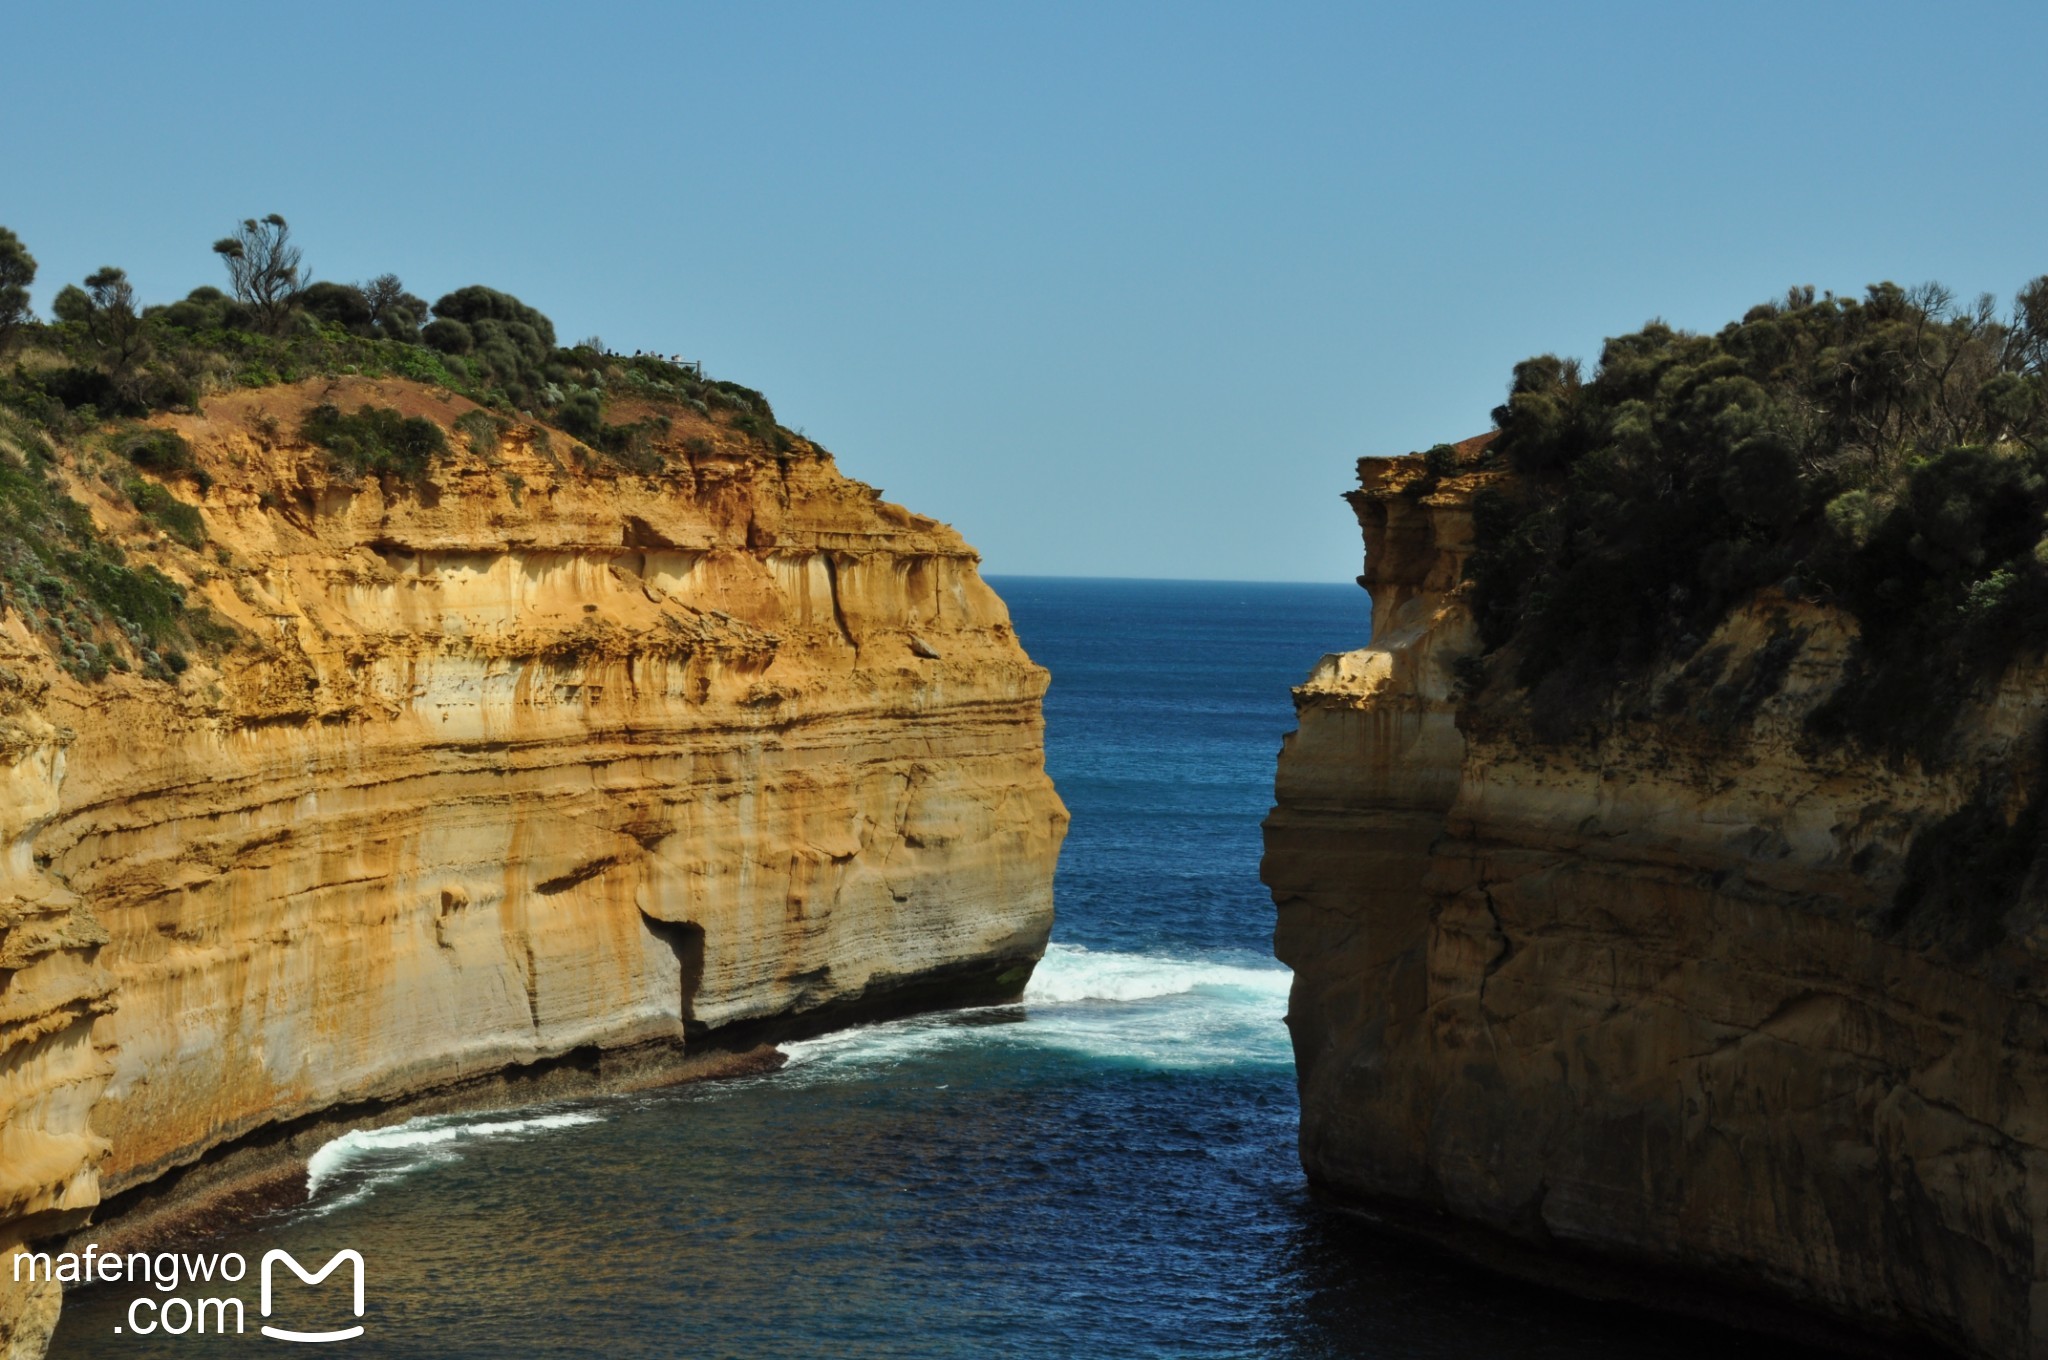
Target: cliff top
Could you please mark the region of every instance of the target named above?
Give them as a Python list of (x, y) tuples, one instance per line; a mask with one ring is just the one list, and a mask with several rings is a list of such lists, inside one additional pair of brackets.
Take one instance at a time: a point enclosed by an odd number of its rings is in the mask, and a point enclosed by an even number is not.
[[(765, 395), (672, 356), (616, 354), (596, 338), (563, 347), (549, 318), (510, 294), (473, 284), (426, 303), (389, 274), (359, 285), (310, 281), (282, 218), (251, 219), (216, 245), (233, 291), (203, 287), (168, 305), (144, 305), (120, 269), (107, 268), (59, 292), (48, 322), (26, 307), (35, 262), (12, 233), (0, 232), (0, 606), (15, 647), (52, 653), (75, 678), (91, 681), (122, 670), (169, 682), (197, 655), (236, 646), (239, 629), (200, 601), (212, 576), (235, 571), (248, 546), (250, 510), (299, 527), (358, 499), (379, 507), (362, 532), (386, 547), (502, 541), (574, 547), (579, 534), (617, 543), (622, 532), (674, 547), (706, 529), (652, 526), (643, 510), (628, 528), (564, 512), (563, 486), (636, 480), (704, 495), (713, 483), (818, 469), (833, 498), (863, 502), (854, 531), (916, 536), (933, 552), (970, 553), (946, 527), (881, 502), (877, 491), (839, 479), (824, 448), (779, 424)], [(441, 504), (453, 489), (482, 486), (497, 496), (496, 523), (455, 522)], [(744, 540), (772, 546), (772, 530), (752, 522), (729, 527)]]
[(1886, 770), (1920, 791), (1912, 801), (1873, 791), (1859, 816), (1918, 804), (1902, 835), (1849, 852), (1883, 906), (1881, 924), (1970, 959), (2041, 918), (2048, 879), (2048, 685), (2048, 277), (2029, 284), (2003, 319), (1989, 301), (1958, 309), (1941, 290), (1876, 285), (1860, 300), (1796, 291), (1707, 336), (1655, 324), (1608, 342), (1593, 375), (1553, 355), (1520, 364), (1493, 438), (1360, 465), (1361, 488), (1350, 496), (1366, 534), (1380, 671), (1409, 667), (1411, 691), (1455, 706), (1464, 736), (1622, 778), (1626, 770), (1685, 771), (1703, 788), (1739, 768), (1738, 788), (1774, 765), (1824, 771), (1847, 787), (1881, 788)]
[(2005, 317), (1987, 299), (1963, 308), (1942, 289), (1874, 285), (1861, 300), (1797, 289), (1707, 336), (1655, 324), (1608, 341), (1590, 377), (1576, 361), (1545, 354), (1518, 364), (1491, 441), (1439, 447), (1414, 461), (1445, 476), (1481, 465), (1513, 470), (1513, 478), (1473, 498), (1472, 602), (1491, 682), (1617, 696), (1663, 665), (1696, 652), (1735, 607), (1767, 590), (1851, 616), (1859, 638), (1849, 680), (1815, 724), (1813, 735), (1941, 760), (1955, 716), (2017, 658), (2048, 646), (2048, 276), (2025, 287)]
[(1500, 430), (1494, 429), (1455, 442), (1438, 444), (1426, 451), (1400, 455), (1365, 455), (1358, 460), (1358, 471), (1362, 482), (1369, 486), (1387, 479), (1401, 480), (1419, 474), (1408, 469), (1427, 468), (1440, 476), (1494, 465), (1497, 460), (1490, 456), (1490, 451), (1500, 436)]

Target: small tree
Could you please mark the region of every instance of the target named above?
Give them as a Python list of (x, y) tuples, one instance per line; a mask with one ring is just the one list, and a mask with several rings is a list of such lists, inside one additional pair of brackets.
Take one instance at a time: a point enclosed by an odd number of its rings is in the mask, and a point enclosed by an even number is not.
[(4, 354), (14, 341), (21, 325), (33, 318), (28, 289), (36, 274), (36, 262), (13, 231), (0, 226), (0, 354)]
[(236, 298), (253, 309), (258, 329), (274, 336), (282, 332), (292, 309), (310, 274), (303, 266), (301, 250), (290, 242), (288, 225), (282, 216), (274, 213), (262, 219), (245, 219), (235, 233), (214, 243), (213, 251), (223, 257)]
[(2048, 274), (2033, 280), (2020, 290), (2015, 300), (2010, 336), (2010, 365), (2015, 369), (2048, 376)]
[(299, 294), (299, 305), (306, 312), (326, 324), (337, 325), (354, 334), (367, 335), (372, 333), (372, 314), (368, 301), (357, 286), (330, 282), (318, 282), (308, 286)]
[(425, 344), (447, 353), (467, 356), (472, 373), (522, 407), (541, 404), (548, 382), (545, 367), (555, 345), (555, 328), (546, 316), (511, 295), (474, 284), (443, 296), (432, 305), (436, 319), (421, 332)]
[(83, 324), (110, 376), (126, 397), (127, 380), (138, 365), (148, 357), (149, 349), (144, 323), (135, 302), (135, 292), (123, 270), (108, 265), (85, 278), (85, 287), (68, 286), (60, 292), (52, 305), (59, 320)]
[(429, 308), (426, 301), (408, 292), (399, 277), (386, 272), (359, 286), (367, 302), (378, 334), (386, 338), (417, 344), (421, 324), (425, 321)]

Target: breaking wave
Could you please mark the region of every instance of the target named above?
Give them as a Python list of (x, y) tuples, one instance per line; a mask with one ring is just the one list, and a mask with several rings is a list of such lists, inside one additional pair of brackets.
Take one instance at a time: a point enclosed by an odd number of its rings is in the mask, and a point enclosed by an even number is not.
[[(919, 1080), (950, 1081), (948, 1058), (966, 1056), (999, 1060), (1033, 1053), (1110, 1064), (1182, 1070), (1245, 1065), (1285, 1065), (1291, 1061), (1283, 1020), (1292, 973), (1244, 954), (1220, 952), (1189, 957), (1097, 950), (1053, 943), (1033, 975), (1020, 1004), (925, 1015), (784, 1044), (788, 1066), (760, 1081), (797, 1082), (873, 1079), (894, 1069), (920, 1066)], [(353, 1130), (323, 1145), (309, 1160), (307, 1212), (317, 1217), (359, 1201), (416, 1171), (458, 1160), (465, 1146), (482, 1140), (528, 1136), (600, 1122), (604, 1116), (588, 1110), (558, 1110), (513, 1117), (430, 1116), (379, 1129)]]
[(1181, 959), (1144, 954), (1089, 950), (1083, 946), (1051, 944), (1027, 987), (1023, 1001), (1029, 1006), (1098, 1001), (1132, 1002), (1200, 991), (1225, 999), (1251, 1001), (1267, 998), (1279, 1006), (1274, 1016), (1283, 1013), (1292, 973), (1269, 963), (1261, 966), (1225, 961), (1224, 957)]
[(1292, 973), (1233, 952), (1187, 957), (1096, 950), (1056, 943), (1049, 947), (1018, 1006), (918, 1017), (783, 1045), (792, 1068), (820, 1076), (892, 1066), (954, 1048), (1005, 1045), (1064, 1052), (1101, 1061), (1180, 1069), (1291, 1061), (1283, 1021)]
[[(379, 1188), (419, 1170), (456, 1160), (464, 1143), (525, 1135), (601, 1122), (601, 1115), (586, 1111), (558, 1111), (508, 1119), (456, 1115), (419, 1117), (387, 1128), (351, 1130), (321, 1146), (307, 1162), (307, 1202), (314, 1213), (323, 1214), (365, 1198)], [(323, 1201), (322, 1191), (338, 1191)]]

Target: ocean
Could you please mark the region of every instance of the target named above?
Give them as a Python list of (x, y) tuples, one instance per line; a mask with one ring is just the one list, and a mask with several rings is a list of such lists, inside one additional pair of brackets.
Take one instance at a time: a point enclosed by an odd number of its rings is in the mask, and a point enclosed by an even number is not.
[(1363, 644), (1370, 605), (1357, 586), (997, 578), (1025, 646), (1054, 676), (1047, 704), (1047, 764), (1074, 817), (1058, 873), (1055, 941), (1020, 1005), (918, 1017), (793, 1044), (781, 1073), (510, 1112), (436, 1117), (336, 1139), (313, 1159), (308, 1201), (184, 1249), (241, 1253), (250, 1269), (240, 1286), (190, 1284), (180, 1296), (236, 1294), (247, 1302), (243, 1336), (135, 1334), (129, 1302), (150, 1288), (92, 1287), (72, 1291), (52, 1354), (58, 1357), (224, 1355), (257, 1340), (256, 1262), (281, 1247), (312, 1269), (346, 1246), (365, 1258), (364, 1334), (332, 1348), (346, 1356), (831, 1357), (1703, 1357), (1766, 1353), (1754, 1338), (1506, 1281), (1377, 1231), (1311, 1197), (1295, 1157), (1296, 1101), (1284, 1018), (1289, 975), (1270, 958), (1274, 909), (1256, 875), (1277, 747), (1293, 721), (1288, 692), (1322, 654)]

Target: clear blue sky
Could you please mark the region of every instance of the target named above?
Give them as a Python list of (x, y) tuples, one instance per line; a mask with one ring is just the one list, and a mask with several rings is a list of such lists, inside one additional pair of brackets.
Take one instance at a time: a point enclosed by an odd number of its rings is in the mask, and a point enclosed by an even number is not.
[(9, 13), (0, 212), (42, 262), (37, 304), (102, 263), (124, 265), (150, 301), (221, 279), (208, 245), (242, 216), (284, 212), (321, 277), (349, 280), (392, 269), (426, 297), (475, 281), (512, 291), (550, 314), (566, 340), (597, 333), (616, 348), (681, 351), (770, 394), (781, 417), (835, 450), (845, 470), (962, 529), (994, 572), (1341, 581), (1358, 571), (1357, 534), (1338, 496), (1359, 454), (1398, 452), (1485, 429), (1515, 359), (1547, 349), (1582, 355), (1651, 317), (1708, 329), (1794, 283), (1848, 291), (1882, 278), (2009, 294), (2048, 266), (2048, 4), (1419, 4), (399, 5), (35, 5)]

